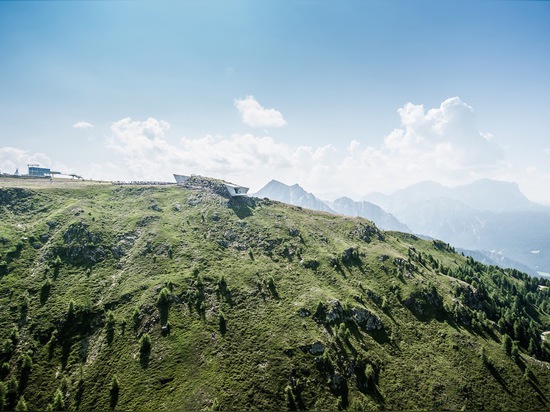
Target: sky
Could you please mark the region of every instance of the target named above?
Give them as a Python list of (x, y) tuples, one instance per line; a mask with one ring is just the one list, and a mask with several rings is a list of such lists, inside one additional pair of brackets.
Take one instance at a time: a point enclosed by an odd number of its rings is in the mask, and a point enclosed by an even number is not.
[(542, 1), (282, 1), (139, 1), (0, 1), (0, 172), (26, 171), (29, 162), (66, 173), (76, 173), (88, 179), (119, 180), (173, 180), (172, 173), (204, 175), (223, 179), (258, 190), (272, 179), (300, 186), (323, 197), (345, 195), (358, 200), (372, 192), (388, 193), (427, 179), (451, 186), (486, 178), (515, 182), (530, 199), (550, 206), (550, 2)]

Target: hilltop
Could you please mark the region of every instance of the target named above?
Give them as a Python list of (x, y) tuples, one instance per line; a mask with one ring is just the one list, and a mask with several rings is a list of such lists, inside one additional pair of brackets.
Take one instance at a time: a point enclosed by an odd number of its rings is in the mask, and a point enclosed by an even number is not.
[(458, 253), (447, 242), (422, 240), (411, 234), (380, 230), (367, 219), (339, 216), (259, 198), (231, 198), (220, 181), (193, 176), (182, 186), (125, 186), (100, 184), (0, 188), (0, 363), (7, 410), (25, 402), (30, 409), (105, 410), (210, 409), (215, 410), (456, 409), (547, 410), (550, 394), (550, 348), (540, 335), (550, 329), (549, 282), (513, 270), (483, 265)]

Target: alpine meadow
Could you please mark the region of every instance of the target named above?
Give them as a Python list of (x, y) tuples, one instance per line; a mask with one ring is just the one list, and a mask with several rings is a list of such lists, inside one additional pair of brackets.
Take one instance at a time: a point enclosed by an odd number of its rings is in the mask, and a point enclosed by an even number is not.
[(253, 197), (231, 198), (221, 181), (193, 176), (180, 186), (142, 186), (44, 181), (5, 179), (0, 194), (0, 320), (2, 408), (6, 409), (55, 410), (412, 410), (416, 409), (459, 410), (547, 410), (550, 393), (550, 344), (540, 336), (550, 328), (549, 280), (527, 276), (515, 270), (486, 266), (455, 252), (452, 246), (440, 241), (423, 240), (411, 234), (380, 230), (368, 220), (335, 215)]
[(514, 411), (550, 411), (550, 1), (332, 0), (222, 0), (28, 1), (0, 0), (0, 411)]

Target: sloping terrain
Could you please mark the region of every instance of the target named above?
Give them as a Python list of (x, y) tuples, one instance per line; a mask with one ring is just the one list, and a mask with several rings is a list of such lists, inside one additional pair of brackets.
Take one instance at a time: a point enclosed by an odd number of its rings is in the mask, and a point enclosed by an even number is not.
[(272, 180), (254, 195), (261, 198), (266, 198), (313, 210), (336, 213), (354, 217), (356, 216), (363, 217), (372, 221), (380, 228), (386, 230), (395, 230), (405, 232), (410, 232), (407, 226), (402, 223), (389, 213), (386, 212), (376, 205), (365, 201), (356, 202), (349, 198), (345, 197), (341, 197), (331, 202), (321, 200), (311, 193), (306, 192), (302, 187), (297, 184), (289, 186), (275, 180)]
[(311, 211), (264, 199), (227, 197), (224, 186), (213, 180), (193, 177), (182, 187), (87, 185), (62, 188), (0, 188), (0, 295), (1, 389), (5, 389), (5, 410), (26, 404), (29, 409), (105, 410), (110, 408), (128, 410), (388, 409), (392, 410), (437, 409), (547, 410), (550, 394), (550, 347), (539, 336), (550, 328), (548, 282), (511, 270), (487, 267), (456, 253), (450, 245), (396, 232), (382, 232), (367, 220)]
[(496, 257), (503, 263), (520, 270), (527, 266), (530, 273), (550, 272), (550, 243), (547, 235), (550, 229), (550, 208), (529, 201), (520, 191), (516, 184), (485, 179), (467, 185), (451, 188), (432, 182), (423, 182), (398, 191), (390, 195), (372, 194), (366, 198), (379, 205), (409, 227), (415, 233), (441, 239), (458, 247), (484, 253), (488, 257)]

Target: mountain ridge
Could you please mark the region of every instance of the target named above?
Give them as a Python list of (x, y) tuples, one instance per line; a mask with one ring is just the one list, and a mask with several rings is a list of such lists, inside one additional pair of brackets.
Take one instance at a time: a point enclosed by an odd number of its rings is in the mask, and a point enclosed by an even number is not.
[(312, 211), (267, 199), (230, 197), (224, 186), (215, 180), (192, 176), (189, 183), (178, 187), (98, 185), (72, 183), (68, 187), (37, 183), (35, 188), (0, 188), (0, 308), (1, 376), (7, 410), (25, 402), (31, 410), (59, 409), (78, 410), (106, 409), (335, 410), (496, 409), (547, 410), (550, 393), (550, 346), (539, 338), (542, 332), (550, 330), (549, 281), (529, 277), (519, 272), (481, 264), (455, 252), (452, 246), (437, 240), (426, 241), (407, 233), (382, 231), (366, 219)]
[(357, 202), (347, 197), (341, 197), (333, 201), (324, 201), (318, 198), (313, 194), (306, 191), (297, 183), (290, 186), (276, 180), (272, 180), (256, 193), (254, 195), (260, 197), (265, 197), (275, 200), (309, 209), (350, 216), (358, 216), (366, 218), (376, 223), (378, 227), (387, 230), (396, 230), (408, 232), (410, 231), (407, 226), (375, 204), (365, 201)]

